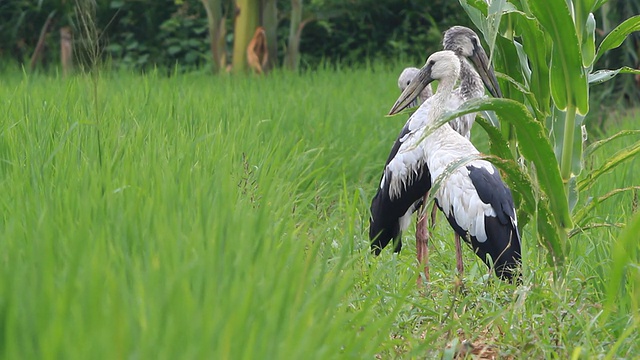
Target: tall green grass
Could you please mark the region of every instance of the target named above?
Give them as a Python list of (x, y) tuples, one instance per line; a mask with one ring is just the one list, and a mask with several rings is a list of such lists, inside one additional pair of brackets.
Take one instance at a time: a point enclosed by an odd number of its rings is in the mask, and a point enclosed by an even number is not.
[[(466, 341), (499, 355), (570, 356), (579, 349), (585, 358), (609, 353), (625, 357), (639, 352), (637, 331), (624, 334), (639, 318), (632, 269), (613, 313), (603, 325), (597, 321), (605, 300), (611, 249), (619, 230), (611, 227), (579, 233), (563, 278), (554, 278), (535, 239), (523, 228), (525, 285), (517, 287), (492, 280), (485, 266), (465, 250), (466, 288), (457, 294), (454, 285), (453, 235), (441, 217), (431, 244), (432, 283), (427, 291), (416, 289), (415, 251), (411, 240), (399, 256), (386, 251), (379, 259), (368, 254), (368, 207), (389, 149), (405, 119), (383, 117), (399, 93), (395, 86), (400, 67), (373, 66), (357, 70), (325, 70), (299, 75), (278, 72), (263, 78), (190, 75), (173, 76), (102, 73), (97, 79), (80, 76), (67, 79), (12, 74), (0, 82), (0, 358), (372, 358), (449, 356)], [(603, 205), (592, 215), (611, 222), (625, 222), (632, 214), (633, 195), (629, 192)], [(603, 181), (615, 181), (620, 187), (634, 184), (639, 174), (633, 163), (618, 168)], [(486, 141), (478, 131), (473, 140), (486, 150)], [(596, 154), (598, 162), (608, 154)]]

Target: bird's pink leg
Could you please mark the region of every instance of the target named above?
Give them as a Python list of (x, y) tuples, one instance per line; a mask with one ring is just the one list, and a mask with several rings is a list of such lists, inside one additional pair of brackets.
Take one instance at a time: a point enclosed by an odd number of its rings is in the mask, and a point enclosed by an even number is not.
[[(428, 248), (429, 228), (427, 224), (427, 216), (420, 211), (416, 228), (416, 250), (419, 267), (423, 269), (425, 277), (424, 276), (424, 281), (429, 282)], [(417, 279), (417, 285), (420, 286), (424, 283), (421, 274)], [(424, 198), (423, 209), (426, 207), (427, 194)]]
[(464, 271), (462, 258), (462, 254), (460, 237), (456, 232), (455, 237), (456, 257), (456, 266), (458, 273), (458, 274), (461, 279), (463, 276)]

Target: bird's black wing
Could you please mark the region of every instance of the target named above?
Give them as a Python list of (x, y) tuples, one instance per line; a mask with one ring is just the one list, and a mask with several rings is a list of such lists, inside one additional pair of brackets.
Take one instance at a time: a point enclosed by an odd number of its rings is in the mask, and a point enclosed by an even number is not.
[(509, 269), (515, 268), (520, 261), (521, 255), (521, 241), (517, 226), (515, 208), (510, 190), (502, 180), (497, 169), (492, 164), (493, 172), (489, 172), (487, 168), (468, 165), (469, 177), (481, 201), (492, 206), (497, 216), (485, 216), (485, 230), (488, 241), (480, 242), (472, 238), (472, 245), (485, 262), (487, 253), (491, 256), (497, 273), (502, 278), (511, 278), (512, 274)]
[[(405, 182), (406, 186), (402, 189), (400, 194), (397, 198), (391, 199), (390, 188), (391, 180), (394, 175), (388, 167), (391, 162), (397, 155), (408, 134), (410, 133), (409, 122), (406, 123), (392, 147), (391, 151), (385, 164), (385, 169), (381, 178), (378, 190), (371, 203), (371, 213), (369, 234), (371, 242), (371, 250), (377, 255), (393, 239), (395, 239), (394, 252), (400, 252), (402, 244), (400, 237), (400, 219), (413, 205), (413, 211), (417, 210), (421, 203), (422, 198), (431, 187), (431, 178), (426, 164), (423, 164), (421, 169), (418, 169), (417, 173)], [(385, 179), (384, 183), (381, 179)]]

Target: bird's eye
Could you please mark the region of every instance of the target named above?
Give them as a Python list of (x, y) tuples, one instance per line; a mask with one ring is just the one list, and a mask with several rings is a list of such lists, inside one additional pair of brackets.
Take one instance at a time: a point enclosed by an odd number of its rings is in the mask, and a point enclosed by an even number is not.
[(407, 81), (407, 83), (405, 84), (409, 85), (411, 81)]
[(432, 61), (429, 61), (428, 65), (433, 66), (435, 62), (433, 61), (435, 60), (430, 60)]

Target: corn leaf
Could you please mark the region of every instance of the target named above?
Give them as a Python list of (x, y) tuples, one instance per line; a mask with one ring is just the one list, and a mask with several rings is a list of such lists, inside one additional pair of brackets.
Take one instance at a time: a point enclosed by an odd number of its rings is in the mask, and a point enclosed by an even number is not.
[[(496, 40), (496, 47), (494, 52), (495, 58), (494, 63), (496, 67), (496, 71), (506, 74), (510, 74), (516, 82), (525, 83), (518, 53), (515, 46), (514, 42), (503, 37), (499, 36)], [(512, 84), (503, 82), (500, 85), (505, 98), (516, 100), (520, 102), (524, 102), (524, 97), (522, 92), (515, 88)]]
[(532, 109), (536, 119), (540, 121), (541, 120), (545, 119), (546, 115), (541, 111), (536, 98), (535, 94), (528, 90), (523, 84), (518, 82), (514, 79), (507, 75), (502, 73), (496, 73), (497, 78), (505, 80), (513, 86), (520, 92), (522, 93), (528, 102)]
[(537, 213), (537, 227), (539, 235), (539, 240), (548, 250), (548, 256), (547, 260), (549, 264), (559, 266), (564, 262), (564, 246), (562, 245), (566, 243), (562, 237), (564, 233), (564, 230), (558, 228), (557, 224), (553, 219), (551, 212), (546, 201), (543, 200), (538, 202)]
[(589, 111), (587, 77), (582, 65), (582, 54), (580, 42), (574, 24), (571, 12), (565, 0), (529, 0), (531, 10), (553, 41), (550, 72), (551, 95), (558, 109), (564, 110), (569, 106), (575, 105), (579, 114), (585, 115)]
[(588, 79), (589, 84), (599, 84), (607, 81), (613, 78), (618, 74), (621, 73), (636, 74), (640, 74), (640, 70), (631, 68), (626, 66), (618, 69), (612, 70), (605, 69), (603, 70), (598, 70), (594, 72), (589, 74)]
[(487, 134), (489, 138), (490, 151), (492, 154), (504, 159), (508, 159), (513, 160), (513, 156), (509, 148), (508, 143), (504, 138), (498, 129), (485, 119), (480, 117), (476, 117), (476, 123), (482, 127)]
[(589, 13), (588, 18), (587, 16), (585, 27), (583, 31), (582, 38), (582, 46), (583, 66), (587, 68), (591, 68), (594, 62), (596, 52), (595, 45), (595, 36), (596, 22), (595, 18), (592, 13)]
[(610, 32), (603, 40), (600, 45), (596, 54), (596, 61), (607, 51), (619, 47), (629, 34), (636, 31), (640, 31), (640, 15), (636, 15), (626, 20)]
[(460, 4), (465, 10), (471, 20), (478, 30), (479, 29), (483, 34), (486, 30), (486, 17), (488, 13), (488, 7), (487, 3), (481, 0), (459, 0)]
[(512, 191), (512, 195), (517, 208), (518, 224), (521, 229), (529, 222), (531, 214), (535, 214), (536, 205), (536, 201), (533, 188), (534, 188), (531, 180), (527, 173), (522, 170), (515, 161), (492, 156), (486, 156), (485, 160), (489, 161), (502, 171), (506, 176), (504, 180)]
[(550, 114), (550, 99), (549, 68), (548, 64), (549, 62), (547, 50), (550, 46), (548, 37), (543, 32), (539, 24), (535, 19), (528, 17), (521, 12), (516, 18), (518, 27), (521, 33), (523, 47), (528, 57), (531, 73), (529, 84), (532, 93), (536, 94), (538, 101), (540, 111), (546, 114)]

